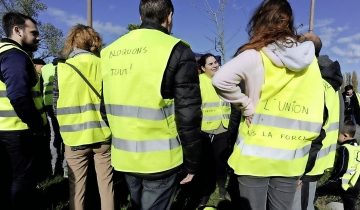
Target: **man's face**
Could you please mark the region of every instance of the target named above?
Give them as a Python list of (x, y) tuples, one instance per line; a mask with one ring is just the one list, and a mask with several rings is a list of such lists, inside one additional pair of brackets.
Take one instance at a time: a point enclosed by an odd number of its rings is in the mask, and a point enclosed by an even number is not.
[(346, 91), (346, 95), (351, 96), (353, 95), (353, 90), (351, 89)]
[(25, 27), (22, 29), (20, 29), (22, 45), (24, 49), (28, 52), (34, 52), (38, 49), (39, 41), (40, 41), (39, 32), (36, 25), (30, 20), (26, 20), (25, 23)]

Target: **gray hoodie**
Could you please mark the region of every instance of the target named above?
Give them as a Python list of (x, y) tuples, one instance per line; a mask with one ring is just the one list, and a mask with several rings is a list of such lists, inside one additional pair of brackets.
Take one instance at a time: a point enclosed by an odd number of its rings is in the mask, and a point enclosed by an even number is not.
[[(264, 69), (260, 52), (253, 50), (246, 50), (235, 57), (221, 67), (214, 76), (212, 80), (215, 88), (217, 92), (223, 100), (233, 104), (242, 111), (244, 116), (249, 116), (254, 114), (256, 105), (259, 100), (262, 86), (264, 82)], [(262, 50), (276, 66), (282, 67), (286, 66), (289, 70), (296, 71), (300, 71), (306, 69), (311, 63), (315, 57), (315, 51), (313, 43), (309, 41), (301, 43), (298, 43), (286, 46), (275, 43), (269, 45), (263, 48)], [(241, 90), (239, 86), (240, 81), (245, 83), (245, 90)]]

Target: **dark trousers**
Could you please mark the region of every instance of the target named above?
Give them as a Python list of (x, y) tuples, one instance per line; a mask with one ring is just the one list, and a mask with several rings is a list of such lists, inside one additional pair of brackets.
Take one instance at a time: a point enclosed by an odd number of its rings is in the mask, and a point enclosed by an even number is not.
[(226, 192), (222, 192), (222, 190), (225, 190), (225, 186), (227, 175), (227, 160), (224, 159), (223, 156), (224, 151), (227, 149), (228, 145), (228, 132), (224, 132), (216, 135), (210, 135), (213, 154), (215, 166), (216, 179), (219, 187), (220, 193), (221, 194)]
[(36, 179), (34, 171), (34, 142), (37, 140), (27, 132), (0, 132), (0, 164), (1, 168), (0, 179), (0, 199), (1, 209), (9, 209), (13, 210), (28, 209), (34, 209), (34, 205), (35, 201), (33, 197), (36, 193)]
[(131, 210), (169, 210), (171, 206), (173, 197), (174, 197), (178, 184), (177, 174), (176, 173), (167, 177), (155, 180), (149, 180), (134, 176), (125, 172), (125, 179), (127, 183), (130, 194), (132, 206)]
[(208, 201), (211, 195), (216, 189), (216, 183), (218, 184), (219, 188), (220, 197), (224, 197), (226, 193), (226, 189), (225, 186), (227, 174), (227, 164), (223, 157), (223, 154), (227, 147), (227, 140), (228, 134), (227, 132), (216, 135), (209, 134), (204, 132), (202, 132), (203, 137), (202, 142), (202, 150), (201, 165), (199, 170), (191, 182), (180, 186), (180, 189), (176, 197), (176, 201), (174, 205), (173, 204), (173, 209), (179, 210), (191, 210), (195, 209), (199, 206), (205, 205)]
[(64, 160), (64, 155), (65, 147), (63, 143), (62, 137), (61, 137), (59, 125), (56, 117), (55, 116), (51, 106), (50, 107), (46, 107), (46, 111), (48, 118), (48, 119), (50, 126), (49, 132), (50, 134), (50, 142), (53, 142), (53, 146), (56, 154), (52, 157), (54, 159), (53, 164), (54, 164), (54, 168), (52, 174), (55, 175), (64, 175), (64, 168), (63, 164)]
[(34, 162), (37, 180), (38, 183), (44, 181), (49, 178), (52, 174), (51, 156), (50, 145), (50, 130), (49, 123), (45, 128), (45, 135), (40, 137), (41, 136), (37, 137), (36, 141), (34, 142), (35, 148), (35, 157)]
[(356, 201), (360, 191), (360, 183), (358, 180), (355, 186), (345, 191), (341, 186), (341, 181), (340, 179), (336, 181), (331, 180), (327, 181), (324, 185), (319, 186), (316, 190), (316, 198), (322, 196), (329, 195), (340, 196), (342, 199), (344, 206), (344, 210), (353, 210), (357, 209), (356, 206)]

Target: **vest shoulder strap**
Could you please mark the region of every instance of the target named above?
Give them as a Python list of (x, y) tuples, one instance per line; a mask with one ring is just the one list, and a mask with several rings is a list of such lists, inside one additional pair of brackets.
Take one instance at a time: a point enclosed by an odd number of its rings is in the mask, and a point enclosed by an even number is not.
[(98, 92), (97, 91), (93, 86), (86, 78), (81, 72), (78, 68), (73, 65), (69, 63), (66, 62), (64, 63), (71, 67), (74, 71), (78, 73), (78, 74), (90, 88), (96, 95), (97, 96), (99, 97), (97, 98), (101, 98), (101, 94)]

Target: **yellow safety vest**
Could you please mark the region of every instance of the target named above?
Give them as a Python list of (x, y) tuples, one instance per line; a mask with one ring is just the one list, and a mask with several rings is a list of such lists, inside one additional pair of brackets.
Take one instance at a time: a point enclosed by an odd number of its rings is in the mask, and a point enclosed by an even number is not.
[(201, 130), (206, 131), (216, 130), (222, 124), (226, 128), (228, 128), (230, 113), (231, 112), (230, 103), (222, 101), (217, 94), (212, 84), (211, 80), (208, 76), (204, 74), (200, 74), (199, 78), (200, 82), (200, 86), (202, 102), (202, 110), (203, 114)]
[(43, 84), (44, 90), (43, 88), (44, 101), (44, 105), (47, 106), (52, 106), (53, 102), (53, 83), (54, 79), (55, 71), (56, 66), (51, 63), (44, 65), (41, 69), (41, 73), (43, 80)]
[(360, 106), (360, 92), (359, 94), (356, 90), (356, 93), (355, 90), (353, 94), (355, 94), (359, 103)]
[(287, 177), (294, 176), (298, 176), (303, 175), (308, 158), (311, 143), (319, 134), (322, 126), (324, 101), (324, 89), (320, 72), (316, 58), (308, 68), (298, 72), (291, 71), (283, 67), (276, 67), (263, 52), (260, 51), (264, 66), (265, 80), (261, 91), (261, 95), (252, 120), (252, 124), (248, 127), (243, 118), (240, 125), (238, 138), (232, 154), (228, 161), (229, 165), (234, 169), (235, 174), (241, 175), (264, 176), (283, 176)]
[(66, 63), (69, 63), (79, 69), (82, 74), (90, 83), (94, 87), (98, 93), (101, 93), (102, 85), (100, 63), (100, 58), (90, 53), (81, 54), (69, 59), (64, 63), (59, 63), (57, 73), (59, 93), (57, 104), (56, 116), (60, 127), (60, 132), (65, 145), (72, 146), (77, 146), (103, 142), (110, 139), (111, 131), (103, 120), (100, 111), (100, 104), (101, 100), (93, 91), (80, 75)]
[(319, 175), (323, 174), (325, 170), (333, 167), (336, 151), (337, 144), (337, 140), (339, 135), (339, 130), (340, 108), (340, 102), (339, 95), (338, 91), (335, 91), (332, 87), (327, 81), (323, 80), (325, 91), (325, 103), (328, 110), (328, 118), (323, 127), (326, 133), (326, 137), (322, 142), (322, 147), (318, 153), (316, 159), (315, 165), (311, 171), (306, 174), (309, 175)]
[(349, 189), (350, 187), (354, 187), (360, 175), (360, 168), (359, 164), (360, 160), (360, 147), (358, 146), (354, 146), (349, 144), (345, 144), (344, 147), (348, 150), (349, 156), (347, 171), (345, 173), (342, 177), (342, 188), (345, 190)]
[[(6, 85), (1, 80), (0, 83), (0, 131), (20, 130), (24, 130), (29, 129), (27, 125), (19, 118), (9, 100), (7, 96), (6, 89)], [(43, 107), (43, 102), (42, 95), (40, 91), (40, 80), (41, 79), (37, 78), (37, 84), (33, 87), (31, 91), (36, 109), (41, 113), (44, 126), (47, 122), (46, 116)], [(24, 51), (15, 45), (10, 43), (0, 43), (0, 54), (6, 51), (14, 48), (18, 49), (24, 52), (28, 57), (28, 54)], [(35, 67), (33, 70), (35, 71)]]
[(138, 173), (151, 173), (162, 172), (176, 167), (182, 164), (182, 148), (179, 141), (174, 118), (174, 100), (163, 99), (161, 93), (161, 86), (164, 74), (169, 58), (174, 47), (180, 40), (157, 30), (147, 29), (139, 29), (130, 32), (117, 40), (101, 51), (101, 55), (104, 85), (103, 89), (107, 115), (112, 133), (112, 148), (111, 152), (112, 160), (112, 164), (117, 171), (133, 172)]

